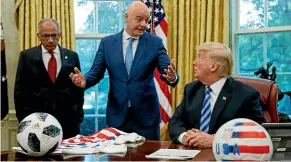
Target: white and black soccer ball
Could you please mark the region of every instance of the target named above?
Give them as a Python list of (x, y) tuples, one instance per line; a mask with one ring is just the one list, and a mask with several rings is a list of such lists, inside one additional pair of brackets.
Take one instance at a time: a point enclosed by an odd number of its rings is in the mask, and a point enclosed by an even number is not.
[(61, 142), (63, 137), (62, 127), (55, 117), (47, 113), (43, 113), (39, 112), (38, 113), (34, 113), (29, 115), (22, 120), (18, 126), (17, 139), (18, 142), (23, 151), (28, 155), (37, 157), (47, 155), (55, 151)]

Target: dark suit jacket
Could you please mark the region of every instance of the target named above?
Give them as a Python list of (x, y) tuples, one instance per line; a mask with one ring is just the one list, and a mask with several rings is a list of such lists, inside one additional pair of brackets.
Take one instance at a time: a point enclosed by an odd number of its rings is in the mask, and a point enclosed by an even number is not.
[[(160, 121), (159, 103), (154, 80), (154, 70), (157, 68), (159, 72), (164, 74), (164, 71), (170, 63), (170, 61), (161, 39), (146, 32), (141, 36), (140, 36), (137, 48), (131, 68), (130, 74), (127, 73), (123, 57), (122, 36), (123, 30), (122, 32), (103, 38), (101, 41), (93, 64), (89, 72), (85, 74), (86, 80), (86, 88), (89, 88), (99, 82), (104, 76), (105, 69), (107, 69), (110, 77), (110, 87), (108, 99), (106, 119), (109, 126), (114, 127), (119, 127), (123, 123), (126, 113), (127, 113), (128, 99), (130, 99), (132, 109), (141, 125), (148, 126), (159, 123)], [(164, 79), (169, 85), (174, 86), (178, 83), (179, 77), (175, 83), (171, 84)]]
[[(15, 84), (14, 97), (17, 118), (19, 122), (28, 115), (35, 112), (47, 112), (57, 118), (63, 128), (64, 138), (72, 137), (79, 133), (80, 130), (79, 125), (83, 119), (84, 113), (82, 108), (84, 100), (83, 98), (84, 94), (84, 89), (78, 87), (70, 80), (69, 74), (74, 71), (73, 68), (76, 67), (80, 68), (79, 59), (77, 53), (61, 47), (59, 46), (60, 49), (62, 66), (54, 84), (52, 82), (44, 65), (42, 55), (41, 46), (37, 46), (23, 51), (20, 54), (16, 78)], [(51, 108), (54, 102), (55, 108)]]
[[(234, 80), (232, 77), (229, 77), (225, 83), (217, 99), (212, 112), (210, 124), (209, 129), (209, 134), (215, 134), (218, 129), (225, 123), (233, 119), (238, 118), (247, 118), (255, 121), (259, 123), (264, 122), (264, 118), (261, 106), (260, 105), (260, 95), (256, 90), (249, 86), (239, 81)], [(193, 128), (200, 129), (200, 125), (201, 111), (202, 110), (205, 91), (205, 86), (198, 80), (193, 82), (186, 85), (184, 91), (184, 96), (182, 101), (176, 110), (169, 122), (169, 131), (170, 137), (173, 142), (178, 142), (177, 140), (181, 133), (185, 132)]]

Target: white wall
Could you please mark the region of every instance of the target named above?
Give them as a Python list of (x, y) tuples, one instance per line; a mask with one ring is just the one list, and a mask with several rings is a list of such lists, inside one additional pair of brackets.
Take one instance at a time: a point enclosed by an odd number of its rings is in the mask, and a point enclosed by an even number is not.
[(17, 68), (19, 53), (19, 42), (18, 33), (14, 17), (14, 4), (15, 0), (1, 0), (1, 16), (3, 28), (3, 35), (5, 43), (6, 62), (7, 68), (8, 89), (9, 107), (9, 113), (3, 121), (1, 121), (1, 150), (9, 149), (13, 146), (17, 146), (16, 135), (16, 131), (18, 124), (15, 114), (15, 110), (14, 105), (13, 96), (15, 77)]

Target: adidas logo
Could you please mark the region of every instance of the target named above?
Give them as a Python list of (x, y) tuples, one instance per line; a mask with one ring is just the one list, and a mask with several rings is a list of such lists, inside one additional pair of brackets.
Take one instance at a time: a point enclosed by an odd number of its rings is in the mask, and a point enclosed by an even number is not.
[(40, 128), (39, 123), (37, 123), (31, 126), (33, 127), (30, 128), (35, 129), (39, 129)]

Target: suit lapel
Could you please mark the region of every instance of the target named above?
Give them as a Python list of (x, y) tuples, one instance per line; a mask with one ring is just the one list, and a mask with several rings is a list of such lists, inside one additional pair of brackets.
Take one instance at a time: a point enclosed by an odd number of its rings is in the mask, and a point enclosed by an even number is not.
[(60, 52), (61, 64), (61, 68), (56, 78), (56, 83), (60, 75), (61, 77), (64, 70), (65, 66), (66, 67), (68, 63), (68, 55), (67, 51), (62, 48), (62, 47), (58, 45)]
[(225, 105), (231, 97), (232, 85), (232, 80), (229, 78), (228, 78), (223, 87), (217, 99), (212, 112), (210, 123), (209, 132), (211, 132), (222, 110), (224, 109)]
[(113, 46), (111, 47), (118, 47), (115, 50), (116, 53), (118, 53), (116, 60), (117, 58), (117, 62), (122, 62), (123, 67), (122, 65), (122, 67), (118, 67), (118, 69), (120, 69), (123, 76), (127, 76), (128, 79), (128, 74), (126, 68), (124, 57), (125, 54), (123, 54), (123, 43), (122, 38), (123, 30), (115, 36), (115, 42), (113, 42)]
[(148, 40), (148, 36), (147, 33), (145, 33), (141, 36), (140, 37), (138, 43), (138, 44), (134, 57), (133, 62), (131, 67), (129, 77), (128, 77), (129, 79), (132, 75), (134, 71), (135, 70), (138, 63), (139, 62), (144, 50), (144, 49), (146, 46)]
[(196, 94), (196, 96), (192, 96), (193, 98), (194, 99), (189, 99), (193, 101), (191, 104), (192, 110), (193, 118), (190, 119), (190, 124), (191, 122), (193, 126), (194, 124), (194, 128), (199, 129), (200, 127), (200, 123), (201, 113), (203, 105), (204, 95), (205, 91), (205, 87), (203, 84), (198, 90)]

